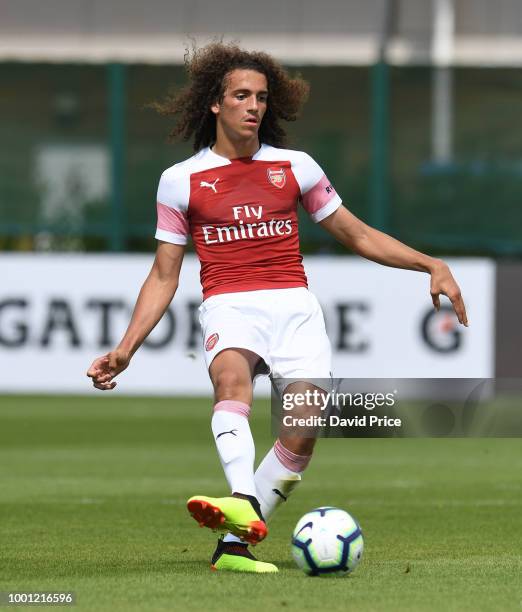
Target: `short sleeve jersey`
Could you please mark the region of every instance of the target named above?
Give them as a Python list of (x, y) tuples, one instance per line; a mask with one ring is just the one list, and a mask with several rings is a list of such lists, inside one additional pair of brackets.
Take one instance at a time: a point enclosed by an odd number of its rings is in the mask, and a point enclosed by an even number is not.
[(208, 146), (192, 157), (166, 170), (161, 176), (157, 199), (158, 220), (156, 238), (174, 244), (185, 245), (190, 234), (201, 264), (201, 281), (204, 299), (222, 293), (308, 286), (300, 252), (297, 219), (298, 204), (302, 205), (316, 223), (322, 221), (340, 206), (341, 200), (317, 163), (305, 152), (277, 148), (263, 144), (254, 156), (230, 160), (214, 153)]

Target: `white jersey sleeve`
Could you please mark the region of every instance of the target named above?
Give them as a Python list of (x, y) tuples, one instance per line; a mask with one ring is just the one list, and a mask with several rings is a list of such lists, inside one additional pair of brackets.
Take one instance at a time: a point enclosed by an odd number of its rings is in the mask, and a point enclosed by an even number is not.
[(189, 226), (187, 218), (187, 212), (190, 193), (190, 174), (177, 166), (173, 166), (164, 172), (160, 179), (157, 195), (157, 220), (156, 239), (174, 244), (185, 245), (189, 234)]
[(302, 204), (304, 208), (311, 216), (314, 222), (318, 223), (334, 212), (341, 204), (341, 199), (337, 193), (321, 168), (308, 154), (302, 153), (292, 166), (293, 171), (300, 188)]

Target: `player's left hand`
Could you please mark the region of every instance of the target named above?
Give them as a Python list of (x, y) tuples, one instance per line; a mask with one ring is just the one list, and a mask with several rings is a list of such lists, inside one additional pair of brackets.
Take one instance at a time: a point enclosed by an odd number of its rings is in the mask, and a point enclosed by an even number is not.
[(434, 307), (438, 311), (440, 308), (440, 295), (446, 295), (450, 300), (459, 322), (467, 327), (468, 323), (467, 315), (465, 306), (460, 289), (451, 272), (447, 264), (441, 261), (431, 270), (431, 282), (430, 291)]

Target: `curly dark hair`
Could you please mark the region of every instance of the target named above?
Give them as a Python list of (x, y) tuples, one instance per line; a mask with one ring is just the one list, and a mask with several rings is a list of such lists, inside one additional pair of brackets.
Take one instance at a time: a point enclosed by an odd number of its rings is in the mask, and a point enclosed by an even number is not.
[(216, 137), (216, 117), (209, 108), (217, 101), (222, 101), (226, 85), (226, 75), (236, 69), (251, 69), (264, 74), (267, 80), (269, 96), (267, 108), (259, 130), (259, 138), (261, 142), (278, 147), (286, 146), (287, 136), (280, 121), (295, 121), (299, 111), (308, 96), (309, 84), (298, 75), (292, 78), (282, 66), (267, 53), (254, 51), (250, 52), (242, 49), (233, 43), (215, 42), (185, 55), (185, 66), (189, 80), (189, 84), (178, 92), (173, 92), (162, 102), (157, 102), (150, 105), (163, 115), (173, 115), (178, 117), (175, 127), (169, 134), (171, 139), (180, 138), (187, 141), (193, 138), (193, 147), (196, 152), (215, 143)]

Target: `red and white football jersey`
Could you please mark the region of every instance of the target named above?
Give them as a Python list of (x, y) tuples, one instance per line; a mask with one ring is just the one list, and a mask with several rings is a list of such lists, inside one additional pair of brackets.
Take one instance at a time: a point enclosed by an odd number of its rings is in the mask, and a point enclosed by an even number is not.
[(274, 289), (307, 286), (299, 245), (297, 218), (297, 207), (300, 202), (315, 222), (320, 222), (340, 206), (341, 200), (317, 163), (304, 152), (277, 148), (263, 144), (254, 156), (230, 160), (214, 153), (207, 147), (192, 157), (167, 169), (161, 176), (157, 199), (158, 220), (156, 238), (170, 243), (184, 245), (191, 234), (201, 265), (201, 281), (204, 299), (216, 294), (263, 289)]

